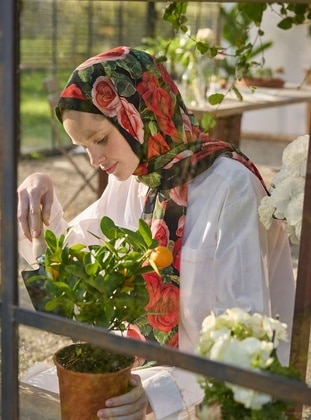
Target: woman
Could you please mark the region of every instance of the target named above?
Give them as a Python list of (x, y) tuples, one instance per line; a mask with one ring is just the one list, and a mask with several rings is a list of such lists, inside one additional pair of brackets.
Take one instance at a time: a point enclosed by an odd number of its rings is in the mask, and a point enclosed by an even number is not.
[[(165, 306), (165, 296), (155, 294), (150, 301), (154, 298), (164, 314), (157, 324), (150, 322), (154, 338), (161, 336), (162, 342), (188, 352), (195, 352), (202, 321), (213, 310), (216, 315), (231, 307), (239, 307), (250, 312), (259, 312), (272, 316), (279, 315), (281, 320), (291, 326), (294, 296), (294, 285), (288, 241), (280, 223), (276, 221), (268, 233), (259, 222), (256, 208), (266, 192), (259, 173), (249, 160), (231, 145), (221, 141), (214, 141), (200, 130), (193, 116), (187, 109), (174, 83), (164, 68), (145, 52), (125, 47), (120, 47), (91, 58), (79, 66), (72, 74), (58, 102), (56, 114), (74, 143), (86, 148), (92, 165), (98, 166), (109, 174), (109, 183), (101, 198), (70, 223), (74, 226), (70, 241), (93, 243), (95, 238), (87, 232), (97, 233), (98, 221), (105, 213), (120, 225), (136, 230), (139, 217), (143, 218), (150, 223), (153, 235), (161, 244), (171, 246), (175, 258), (164, 283), (169, 292), (169, 305)], [(153, 412), (157, 419), (193, 419), (196, 407), (203, 396), (194, 375), (174, 368), (158, 367), (140, 371), (139, 376), (133, 376), (133, 390), (108, 402), (109, 407), (98, 412), (99, 418), (143, 419), (146, 412)], [(31, 261), (31, 240), (40, 234), (41, 222), (59, 235), (68, 226), (62, 218), (61, 207), (54, 194), (52, 180), (44, 174), (33, 174), (19, 186), (19, 221), (21, 229), (20, 250), (27, 259)], [(288, 356), (288, 347), (280, 357), (285, 361)]]

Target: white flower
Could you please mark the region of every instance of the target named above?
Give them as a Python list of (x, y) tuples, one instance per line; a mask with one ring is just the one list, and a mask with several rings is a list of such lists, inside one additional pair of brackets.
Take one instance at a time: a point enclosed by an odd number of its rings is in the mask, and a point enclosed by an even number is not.
[(260, 221), (267, 230), (270, 229), (273, 218), (286, 221), (284, 227), (292, 243), (298, 244), (300, 240), (305, 182), (306, 169), (309, 143), (309, 135), (305, 135), (298, 137), (285, 148), (283, 152), (281, 169), (272, 181), (271, 186), (270, 196), (267, 196), (262, 199), (258, 208), (259, 217)]
[(272, 400), (271, 396), (266, 394), (260, 393), (253, 390), (233, 385), (230, 385), (230, 389), (232, 390), (234, 395), (234, 399), (242, 404), (247, 408), (248, 408), (256, 410), (260, 410), (264, 404), (268, 403)]
[(286, 218), (286, 214), (288, 206), (292, 201), (296, 199), (297, 195), (303, 191), (304, 185), (304, 179), (300, 177), (298, 178), (290, 178), (288, 177), (279, 182), (275, 188), (272, 192), (270, 197), (272, 204), (276, 209), (274, 215), (277, 219), (281, 219)]
[(196, 35), (196, 38), (198, 41), (213, 42), (215, 38), (215, 35), (212, 29), (208, 28), (199, 28)]
[[(278, 320), (258, 313), (250, 314), (239, 308), (232, 308), (217, 317), (212, 313), (203, 320), (198, 349), (199, 354), (212, 360), (240, 367), (254, 371), (259, 371), (263, 369), (268, 369), (276, 359), (274, 351), (277, 347), (280, 341), (286, 341), (287, 337), (286, 324), (282, 323)], [(262, 406), (272, 400), (271, 396), (229, 383), (224, 384), (232, 390), (235, 401), (241, 403), (247, 408), (255, 410), (260, 410)]]
[(251, 320), (251, 315), (247, 312), (246, 312), (239, 308), (231, 308), (233, 309), (228, 309), (227, 308), (226, 313), (224, 316), (229, 324), (244, 323), (246, 324), (250, 322)]
[(304, 177), (306, 173), (307, 158), (308, 151), (309, 139), (309, 135), (305, 135), (303, 136), (299, 136), (286, 147), (283, 152), (282, 160), (283, 166), (287, 169), (288, 176), (295, 177)]
[(295, 200), (292, 200), (288, 205), (285, 215), (287, 222), (286, 230), (290, 238), (291, 242), (295, 244), (299, 244), (299, 238), (301, 237), (302, 217), (304, 194), (305, 193), (301, 192), (295, 196)]
[(253, 369), (265, 368), (269, 366), (271, 362), (271, 358), (270, 356), (274, 347), (272, 342), (262, 341), (253, 337), (248, 337), (244, 340), (240, 340), (233, 337), (227, 337), (216, 341), (210, 352), (210, 359), (246, 368)]
[(262, 323), (264, 332), (266, 333), (270, 340), (274, 342), (274, 347), (277, 347), (280, 341), (287, 341), (288, 336), (287, 331), (287, 325), (284, 323), (282, 323), (278, 320), (271, 318), (272, 317), (263, 316), (263, 320)]
[(266, 196), (264, 197), (263, 197), (258, 208), (259, 215), (260, 221), (264, 226), (267, 230), (271, 227), (273, 215), (276, 208), (273, 203), (271, 199), (271, 196)]

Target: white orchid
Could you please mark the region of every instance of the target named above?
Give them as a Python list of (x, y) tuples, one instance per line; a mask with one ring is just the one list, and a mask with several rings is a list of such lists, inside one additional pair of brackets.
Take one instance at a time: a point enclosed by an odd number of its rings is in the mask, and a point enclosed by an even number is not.
[(232, 386), (231, 388), (233, 392), (235, 400), (239, 402), (245, 406), (247, 408), (249, 408), (255, 410), (260, 410), (263, 405), (266, 404), (271, 401), (271, 396), (248, 389), (236, 386)]
[(302, 218), (305, 181), (308, 151), (309, 141), (309, 135), (305, 135), (298, 137), (285, 148), (283, 152), (281, 169), (272, 181), (270, 195), (263, 198), (258, 208), (259, 217), (261, 222), (267, 230), (270, 229), (273, 218), (285, 221), (285, 229), (292, 243), (297, 244), (300, 242)]
[(283, 151), (282, 162), (289, 176), (294, 177), (304, 177), (306, 173), (307, 159), (309, 140), (309, 135), (303, 135), (305, 136), (300, 136), (289, 144)]
[[(278, 320), (258, 313), (251, 314), (239, 308), (227, 309), (225, 313), (217, 316), (213, 312), (207, 317), (203, 321), (198, 347), (198, 354), (211, 360), (229, 364), (253, 371), (269, 370), (273, 363), (279, 363), (277, 358), (276, 351), (279, 341), (287, 341), (287, 335), (286, 324), (282, 323)], [(232, 391), (235, 402), (242, 404), (246, 409), (255, 410), (261, 410), (265, 404), (273, 401), (271, 396), (249, 389), (229, 383), (224, 383), (225, 386)], [(207, 395), (211, 392), (214, 382), (208, 378), (198, 379), (205, 390)], [(213, 394), (212, 401), (215, 402), (215, 394)]]

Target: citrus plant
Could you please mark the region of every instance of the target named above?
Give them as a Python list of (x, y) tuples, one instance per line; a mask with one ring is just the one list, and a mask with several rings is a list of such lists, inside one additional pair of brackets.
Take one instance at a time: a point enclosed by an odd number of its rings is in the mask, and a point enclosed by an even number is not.
[[(158, 270), (163, 264), (171, 261), (168, 249), (159, 249), (157, 240), (152, 239), (150, 227), (143, 220), (139, 220), (139, 226), (136, 232), (117, 226), (109, 217), (102, 217), (100, 224), (101, 230), (105, 239), (99, 238), (100, 244), (87, 247), (83, 244), (75, 244), (70, 246), (66, 244), (67, 235), (56, 236), (52, 231), (47, 230), (45, 236), (47, 248), (41, 262), (44, 269), (42, 274), (32, 276), (27, 282), (44, 282), (45, 298), (44, 310), (62, 315), (80, 322), (103, 327), (110, 330), (125, 330), (125, 323), (133, 323), (146, 314), (145, 307), (148, 303), (149, 298), (145, 285), (143, 274)], [(162, 257), (162, 261), (158, 262), (158, 258), (159, 252)]]
[(173, 256), (171, 252), (167, 247), (163, 246), (158, 246), (150, 252), (150, 264), (155, 264), (156, 268), (160, 268), (159, 269), (167, 267), (172, 264), (173, 260)]

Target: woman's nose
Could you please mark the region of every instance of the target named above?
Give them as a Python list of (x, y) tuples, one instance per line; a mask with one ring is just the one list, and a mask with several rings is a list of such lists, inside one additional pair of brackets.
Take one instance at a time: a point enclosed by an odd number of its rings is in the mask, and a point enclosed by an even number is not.
[(98, 167), (105, 159), (105, 157), (101, 155), (100, 157), (94, 150), (88, 148), (87, 151), (91, 165), (95, 167)]

